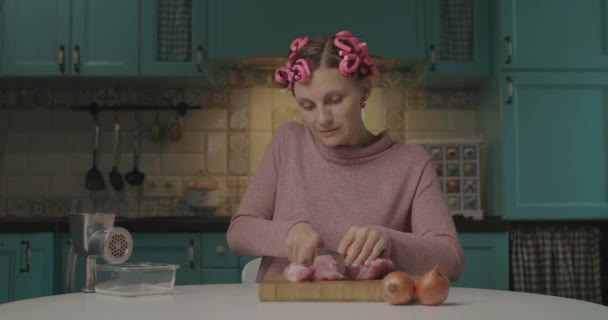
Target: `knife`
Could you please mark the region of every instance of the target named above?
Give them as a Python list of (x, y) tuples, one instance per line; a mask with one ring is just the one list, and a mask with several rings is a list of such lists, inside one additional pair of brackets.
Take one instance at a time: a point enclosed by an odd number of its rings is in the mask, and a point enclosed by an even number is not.
[(341, 254), (335, 251), (325, 248), (316, 248), (314, 252), (315, 257), (317, 256), (330, 255), (336, 262), (336, 266), (338, 271), (342, 273), (344, 273), (345, 269), (345, 265), (344, 258)]

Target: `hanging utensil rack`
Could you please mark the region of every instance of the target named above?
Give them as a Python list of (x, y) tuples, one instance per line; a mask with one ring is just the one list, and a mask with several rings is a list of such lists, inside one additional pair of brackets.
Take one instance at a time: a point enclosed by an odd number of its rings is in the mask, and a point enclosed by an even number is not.
[(173, 110), (179, 112), (183, 117), (187, 112), (187, 110), (197, 110), (203, 108), (200, 106), (188, 106), (184, 103), (181, 103), (175, 106), (124, 106), (120, 105), (116, 106), (100, 106), (93, 102), (90, 106), (73, 106), (72, 109), (78, 111), (88, 111), (94, 115), (101, 111), (110, 111), (131, 110), (135, 111), (154, 110)]

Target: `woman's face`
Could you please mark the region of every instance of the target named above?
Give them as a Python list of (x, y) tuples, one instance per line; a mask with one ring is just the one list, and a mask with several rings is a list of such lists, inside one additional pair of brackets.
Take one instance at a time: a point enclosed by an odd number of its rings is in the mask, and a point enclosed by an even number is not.
[(342, 75), (337, 68), (320, 67), (313, 72), (309, 81), (303, 84), (295, 82), (294, 89), (294, 95), (298, 104), (300, 113), (304, 123), (318, 138), (322, 142), (327, 146), (350, 145), (356, 145), (361, 143), (360, 139), (364, 136), (365, 129), (361, 115), (361, 98), (369, 95), (371, 84), (368, 80), (358, 81)]

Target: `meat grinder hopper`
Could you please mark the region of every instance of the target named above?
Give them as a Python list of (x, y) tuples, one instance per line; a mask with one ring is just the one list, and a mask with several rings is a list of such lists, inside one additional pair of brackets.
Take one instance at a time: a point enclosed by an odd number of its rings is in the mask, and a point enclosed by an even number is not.
[(71, 240), (70, 251), (68, 256), (66, 278), (66, 290), (69, 293), (74, 291), (74, 279), (77, 257), (79, 255), (86, 258), (85, 287), (81, 290), (86, 293), (90, 293), (95, 292), (95, 270), (97, 258), (101, 258), (106, 262), (110, 264), (122, 263), (128, 260), (132, 252), (133, 244), (133, 240), (131, 235), (126, 229), (118, 227), (114, 227), (115, 214), (111, 213), (75, 213), (68, 215)]

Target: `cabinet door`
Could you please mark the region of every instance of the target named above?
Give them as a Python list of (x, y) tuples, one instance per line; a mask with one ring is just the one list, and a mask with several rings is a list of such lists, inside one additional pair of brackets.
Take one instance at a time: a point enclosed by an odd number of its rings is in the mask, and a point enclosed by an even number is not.
[(19, 261), (17, 266), (16, 275), (17, 273), (14, 300), (26, 299), (51, 295), (53, 291), (53, 237), (52, 233), (37, 233), (35, 234), (22, 234), (18, 245), (19, 251)]
[(224, 233), (206, 233), (202, 235), (202, 261), (201, 265), (206, 268), (210, 267), (213, 268), (238, 268), (238, 258), (232, 254), (227, 243), (226, 234)]
[(316, 0), (293, 2), (278, 0), (257, 1), (239, 0), (209, 0), (210, 57), (218, 59), (227, 59), (244, 58), (262, 55), (286, 56), (289, 50), (289, 45), (296, 37), (332, 35), (342, 30), (348, 30), (361, 37), (362, 41), (369, 42), (369, 55), (378, 55), (387, 58), (406, 59), (422, 59), (424, 38), (424, 11), (423, 2), (419, 0), (408, 0), (394, 1), (384, 0), (376, 1), (372, 4), (363, 0), (344, 0), (328, 1)]
[(134, 240), (133, 253), (127, 262), (151, 262), (177, 264), (180, 266), (176, 274), (176, 285), (200, 284), (200, 267), (199, 263), (200, 259), (199, 255), (200, 251), (200, 234), (176, 233), (135, 233), (132, 235)]
[(509, 219), (605, 219), (608, 215), (608, 73), (539, 73), (506, 73), (503, 78), (503, 90), (507, 91), (511, 81), (513, 95), (510, 102), (506, 91), (502, 109), (504, 182), (504, 216)]
[[(608, 4), (606, 0), (589, 0), (582, 3), (566, 0), (500, 0), (499, 5), (501, 48), (500, 53), (502, 63), (505, 69), (586, 70), (608, 69), (608, 25), (605, 21), (608, 17)], [(512, 56), (509, 63), (507, 55), (509, 41), (512, 46)]]
[(426, 25), (426, 53), (425, 76), (431, 78), (443, 77), (466, 78), (488, 78), (490, 73), (489, 52), (489, 16), (490, 12), (489, 5), (489, 0), (431, 0), (425, 1)]
[(207, 75), (207, 48), (206, 41), (207, 27), (206, 23), (207, 1), (203, 0), (192, 1), (186, 0), (152, 0), (142, 1), (141, 14), (141, 74), (152, 76), (196, 76)]
[(4, 24), (2, 28), (2, 68), (4, 76), (57, 76), (67, 73), (67, 61), (69, 46), (70, 10), (70, 0), (5, 0), (1, 11)]
[(72, 35), (70, 51), (70, 71), (72, 75), (101, 76), (136, 76), (138, 72), (139, 38), (139, 0), (74, 0), (72, 8)]
[(14, 296), (15, 280), (14, 282), (16, 272), (18, 256), (18, 245), (19, 239), (18, 234), (6, 234), (4, 235), (0, 235), (0, 303), (5, 303), (13, 300)]
[(463, 273), (460, 279), (450, 284), (455, 287), (462, 287), (505, 290), (509, 290), (509, 260), (508, 237), (508, 233), (460, 233), (459, 238), (464, 249), (466, 259)]

